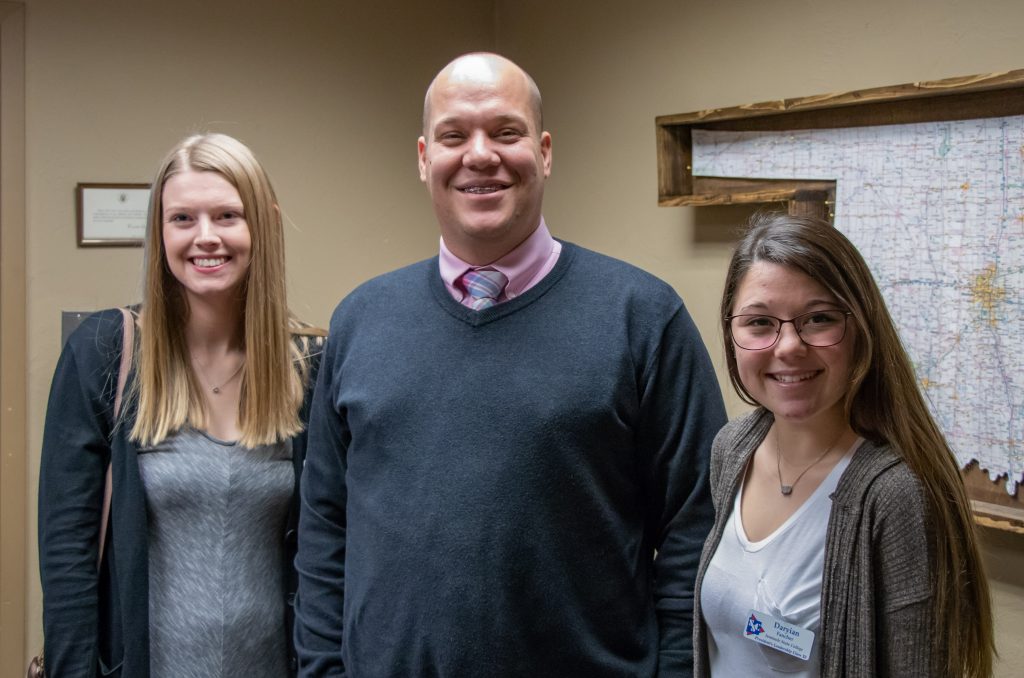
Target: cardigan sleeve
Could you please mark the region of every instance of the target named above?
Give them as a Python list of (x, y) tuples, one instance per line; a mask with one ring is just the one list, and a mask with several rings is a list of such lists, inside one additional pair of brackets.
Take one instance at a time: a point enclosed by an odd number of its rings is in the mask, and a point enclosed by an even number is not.
[(120, 358), (122, 315), (115, 309), (88, 317), (69, 339), (60, 356), (52, 382), (44, 426), (38, 494), (38, 531), (40, 575), (42, 584), (46, 674), (66, 678), (95, 676), (98, 629), (98, 542), (106, 470), (110, 457), (110, 438), (113, 425), (113, 404)]
[(900, 464), (892, 469), (877, 483), (871, 496), (873, 523), (874, 580), (877, 604), (875, 608), (877, 653), (874, 675), (914, 678), (940, 675), (936, 654), (941, 654), (935, 646), (935, 627), (938, 620), (933, 619), (933, 591), (934, 559), (927, 528), (927, 516), (919, 482), (905, 465)]

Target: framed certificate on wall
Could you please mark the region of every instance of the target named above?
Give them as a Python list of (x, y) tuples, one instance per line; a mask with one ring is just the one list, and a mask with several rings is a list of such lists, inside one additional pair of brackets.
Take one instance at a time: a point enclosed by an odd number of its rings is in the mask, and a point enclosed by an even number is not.
[(77, 231), (77, 247), (139, 247), (143, 245), (146, 229), (146, 222), (150, 193), (150, 184), (116, 183), (78, 183), (76, 187)]

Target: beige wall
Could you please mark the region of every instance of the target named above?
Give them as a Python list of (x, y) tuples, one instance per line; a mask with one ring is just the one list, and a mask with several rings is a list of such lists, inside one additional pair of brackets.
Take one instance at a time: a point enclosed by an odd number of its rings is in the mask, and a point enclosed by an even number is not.
[[(424, 2), (317, 0), (287, 3), (276, 0), (29, 0), (27, 18), (27, 199), (29, 508), (27, 648), (39, 644), (40, 612), (34, 537), (36, 472), (46, 394), (58, 351), (60, 309), (96, 309), (136, 300), (141, 251), (75, 248), (73, 190), (79, 181), (148, 181), (164, 151), (185, 133), (208, 128), (233, 134), (250, 143), (270, 171), (289, 222), (288, 253), (291, 300), (300, 315), (325, 324), (336, 300), (364, 278), (431, 254), (436, 246), (435, 223), (415, 170), (414, 146), (424, 85), (447, 58), (462, 51), (498, 47), (529, 68), (545, 93), (545, 119), (554, 136), (554, 167), (545, 212), (555, 234), (638, 264), (671, 282), (683, 294), (717, 360), (720, 354), (714, 317), (730, 240), (721, 233), (739, 216), (734, 209), (657, 209), (653, 116), (748, 102), (1022, 67), (1018, 32), (1024, 21), (1024, 5), (1011, 1), (862, 2), (661, 0), (627, 3), (441, 0)], [(1024, 661), (1011, 629), (1024, 627), (1024, 569), (999, 565), (997, 575), (1004, 655)], [(1024, 543), (1003, 538), (988, 551), (994, 563), (1018, 563)]]
[[(600, 3), (584, 0), (498, 0), (497, 48), (520, 62), (533, 74), (545, 96), (545, 122), (553, 136), (553, 168), (545, 203), (546, 218), (554, 233), (637, 264), (671, 282), (686, 300), (724, 376), (716, 312), (729, 249), (730, 222), (743, 217), (744, 210), (717, 208), (657, 208), (654, 116), (775, 99), (1020, 68), (1024, 67), (1019, 31), (1024, 24), (1024, 4), (1016, 1), (796, 0), (644, 0), (640, 2)], [(1004, 658), (1000, 676), (1019, 675), (1024, 658), (1020, 629), (1024, 627), (1024, 537), (986, 532), (987, 552), (996, 596), (999, 649)], [(744, 409), (722, 381), (733, 414)]]
[(418, 179), (415, 150), (423, 91), (434, 73), (455, 54), (474, 49), (493, 49), (493, 8), (487, 3), (450, 0), (423, 2), (332, 0), (174, 0), (30, 0), (27, 4), (27, 254), (29, 423), (27, 648), (37, 650), (41, 629), (35, 536), (35, 491), (46, 397), (59, 350), (59, 311), (95, 309), (137, 300), (141, 257), (140, 249), (78, 249), (75, 245), (74, 189), (77, 182), (148, 182), (166, 151), (186, 133), (210, 129), (236, 135), (252, 147), (270, 172), (286, 217), (290, 296), (295, 311), (309, 320), (326, 325), (336, 300), (368, 277), (433, 254), (438, 237), (429, 202)]

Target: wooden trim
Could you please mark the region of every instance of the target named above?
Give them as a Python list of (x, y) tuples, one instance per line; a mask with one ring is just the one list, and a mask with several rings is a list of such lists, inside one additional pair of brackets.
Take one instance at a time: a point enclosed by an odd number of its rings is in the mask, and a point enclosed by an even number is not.
[(802, 188), (796, 191), (792, 199), (788, 201), (788, 213), (794, 216), (811, 217), (826, 221), (831, 223), (834, 213), (831, 207), (834, 203), (834, 191), (820, 190)]
[(808, 180), (810, 181), (709, 177), (692, 177), (691, 181), (692, 193), (687, 195), (676, 195), (659, 200), (659, 206), (697, 206), (783, 202), (795, 200), (798, 194), (813, 194), (823, 198), (829, 207), (835, 203), (835, 181)]
[(23, 676), (27, 662), (26, 641), (27, 555), (26, 551), (27, 511), (27, 389), (25, 209), (25, 8), (21, 2), (0, 2), (0, 365), (0, 524), (0, 676)]
[(657, 126), (659, 192), (659, 196), (664, 196), (675, 192), (684, 195), (692, 191), (691, 151), (692, 147), (691, 132), (689, 127), (675, 126)]
[(1014, 89), (1024, 87), (1024, 69), (904, 84), (899, 85), (762, 102), (725, 108), (709, 109), (689, 113), (658, 116), (655, 123), (660, 127), (670, 127), (779, 114), (901, 100), (1004, 89)]
[(978, 520), (979, 524), (1024, 534), (1024, 493), (1019, 485), (1015, 495), (1011, 495), (1006, 492), (1006, 475), (1002, 476), (993, 481), (989, 478), (989, 474), (981, 469), (975, 460), (961, 471), (968, 494), (972, 500), (972, 507), (977, 515), (985, 518), (985, 521)]
[(974, 513), (976, 524), (987, 527), (1013, 532), (1019, 534), (1024, 534), (1024, 522), (1019, 511), (1005, 509), (999, 506), (971, 499), (971, 506)]
[[(680, 114), (657, 116), (656, 124), (659, 206), (685, 206), (790, 201), (792, 197), (770, 190), (759, 196), (761, 189), (746, 191), (728, 190), (720, 191), (700, 177), (692, 177), (692, 129), (757, 131), (837, 128), (968, 119), (1024, 114), (1024, 69), (1011, 71), (788, 99)], [(802, 190), (820, 190), (815, 182), (793, 182)]]

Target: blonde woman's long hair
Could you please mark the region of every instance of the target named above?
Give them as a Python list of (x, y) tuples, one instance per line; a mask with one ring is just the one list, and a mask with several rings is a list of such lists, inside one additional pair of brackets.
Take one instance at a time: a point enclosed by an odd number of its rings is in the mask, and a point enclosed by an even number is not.
[(250, 447), (281, 441), (301, 431), (299, 415), (308, 369), (305, 358), (313, 336), (324, 334), (299, 322), (287, 311), (283, 228), (276, 197), (266, 172), (245, 145), (228, 135), (212, 133), (190, 136), (175, 146), (163, 161), (152, 184), (147, 223), (144, 286), (135, 378), (130, 396), (135, 406), (135, 419), (129, 437), (143, 447), (157, 444), (187, 424), (204, 429), (207, 416), (203, 393), (192, 367), (184, 331), (190, 312), (183, 288), (168, 267), (163, 240), (162, 190), (168, 178), (187, 171), (214, 171), (235, 186), (241, 199), (252, 242), (250, 262), (240, 292), (242, 325), (240, 332), (247, 358), (242, 369), (239, 419), (242, 445)]
[(994, 636), (990, 596), (976, 537), (973, 517), (955, 456), (928, 409), (910, 361), (876, 283), (859, 251), (843, 234), (824, 221), (785, 214), (761, 213), (751, 219), (750, 227), (737, 246), (729, 266), (721, 308), (728, 371), (735, 390), (746, 403), (759, 405), (740, 380), (727, 317), (732, 311), (735, 292), (752, 264), (764, 261), (800, 271), (828, 289), (851, 314), (857, 328), (849, 388), (843, 406), (854, 432), (872, 441), (886, 443), (900, 456), (922, 484), (928, 520), (936, 535), (933, 590), (934, 618), (952, 621), (936, 626), (935, 647), (945, 654), (942, 676), (990, 677), (992, 671)]

